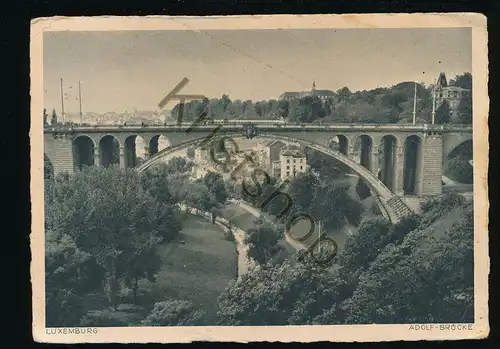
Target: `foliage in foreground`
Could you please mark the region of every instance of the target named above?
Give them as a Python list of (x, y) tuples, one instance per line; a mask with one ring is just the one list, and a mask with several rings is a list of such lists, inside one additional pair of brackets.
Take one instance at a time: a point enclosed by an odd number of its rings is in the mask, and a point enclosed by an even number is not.
[(154, 304), (153, 308), (147, 317), (140, 323), (145, 326), (180, 326), (199, 325), (203, 325), (205, 314), (202, 310), (196, 309), (193, 303), (189, 301), (169, 300), (166, 301), (158, 302)]
[(280, 265), (264, 265), (240, 279), (230, 283), (219, 299), (221, 323), (232, 325), (334, 324), (361, 323), (389, 323), (468, 322), (473, 321), (473, 205), (454, 194), (435, 199), (425, 205), (422, 215), (410, 217), (393, 226), (379, 217), (364, 220), (356, 234), (349, 238), (334, 267), (325, 269), (306, 259), (306, 264), (291, 265), (287, 263)]
[(106, 295), (110, 306), (116, 310), (120, 300), (120, 290), (125, 286), (132, 290), (134, 302), (136, 302), (140, 279), (146, 278), (152, 280), (159, 268), (159, 259), (156, 253), (156, 248), (161, 241), (174, 239), (181, 227), (178, 218), (178, 212), (169, 196), (151, 189), (156, 182), (146, 180), (134, 171), (123, 171), (116, 167), (104, 168), (91, 168), (76, 172), (73, 176), (61, 175), (46, 181), (50, 189), (45, 192), (47, 197), (45, 209), (47, 324), (56, 326), (77, 324), (85, 311), (84, 300), (86, 294), (96, 291)]

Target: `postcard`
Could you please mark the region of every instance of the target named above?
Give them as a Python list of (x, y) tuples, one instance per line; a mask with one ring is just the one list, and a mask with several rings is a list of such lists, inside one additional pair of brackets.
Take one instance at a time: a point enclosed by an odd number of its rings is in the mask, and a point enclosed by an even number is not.
[(380, 14), (176, 17), (52, 17), (31, 20), (31, 154), (33, 339), (54, 343), (177, 343), (199, 341), (230, 342), (357, 342), (478, 339), (489, 335), (488, 304), (488, 66), (486, 17), (474, 13)]

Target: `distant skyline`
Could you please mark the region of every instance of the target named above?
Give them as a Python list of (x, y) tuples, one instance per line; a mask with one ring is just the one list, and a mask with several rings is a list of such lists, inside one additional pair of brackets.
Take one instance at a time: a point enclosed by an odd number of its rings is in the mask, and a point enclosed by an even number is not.
[[(440, 72), (445, 72), (448, 79), (464, 72), (472, 72), (472, 40), (470, 28), (404, 28), (400, 29), (327, 29), (172, 31), (44, 32), (44, 107), (61, 112), (60, 77), (64, 82), (64, 92), (68, 94), (64, 104), (65, 112), (79, 112), (78, 81), (82, 81), (82, 112), (119, 112), (139, 110), (154, 110), (161, 99), (185, 76), (191, 81), (182, 92), (205, 95), (209, 98), (219, 98), (225, 93), (233, 100), (261, 100), (276, 99), (284, 92), (310, 90), (314, 80), (318, 89), (337, 90), (345, 85), (352, 91), (386, 87), (405, 81), (416, 81), (431, 84)], [(177, 102), (171, 102), (165, 109), (172, 109)]]

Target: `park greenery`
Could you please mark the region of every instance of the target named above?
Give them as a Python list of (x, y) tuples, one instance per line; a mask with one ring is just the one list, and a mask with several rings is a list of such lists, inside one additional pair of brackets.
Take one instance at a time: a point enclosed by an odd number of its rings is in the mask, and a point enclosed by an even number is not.
[(462, 322), (472, 322), (474, 317), (473, 290), (473, 205), (459, 196), (451, 194), (433, 200), (425, 205), (421, 214), (410, 217), (393, 226), (380, 217), (368, 218), (362, 221), (357, 232), (349, 238), (337, 261), (337, 268), (327, 268), (307, 259), (303, 263), (293, 264), (286, 260), (283, 264), (267, 265), (231, 282), (219, 298), (219, 324), (231, 325), (340, 324)]
[[(46, 209), (46, 297), (48, 326), (150, 326), (220, 324), (235, 325), (330, 324), (357, 323), (460, 322), (473, 321), (473, 205), (457, 194), (449, 194), (434, 199), (425, 204), (421, 214), (408, 217), (394, 226), (380, 216), (362, 217), (359, 200), (353, 198), (344, 177), (329, 180), (309, 171), (295, 178), (284, 191), (293, 198), (294, 205), (291, 212), (304, 211), (323, 221), (326, 227), (337, 227), (348, 219), (359, 226), (334, 262), (335, 267), (320, 265), (307, 257), (300, 263), (290, 259), (269, 263), (280, 250), (277, 242), (283, 231), (263, 218), (248, 233), (246, 241), (251, 247), (248, 254), (261, 266), (236, 279), (229, 281), (213, 305), (218, 310), (209, 317), (200, 305), (180, 294), (175, 297), (166, 297), (159, 293), (152, 294), (151, 285), (161, 274), (162, 262), (157, 252), (165, 244), (176, 240), (183, 226), (182, 215), (176, 204), (183, 202), (203, 210), (223, 206), (231, 190), (226, 191), (222, 177), (212, 173), (199, 180), (188, 180), (188, 166), (183, 159), (177, 159), (140, 174), (135, 171), (124, 171), (116, 167), (100, 168), (87, 168), (72, 175), (53, 176), (47, 162), (45, 195)], [(280, 205), (277, 197), (275, 207), (271, 203), (266, 209), (275, 214)], [(262, 192), (271, 192), (271, 186), (262, 186)], [(234, 243), (223, 239), (222, 232), (219, 240), (230, 245)], [(204, 263), (202, 267), (211, 268), (213, 263)], [(166, 268), (179, 268), (175, 263)]]
[[(124, 298), (124, 290), (128, 290), (133, 305), (139, 306), (139, 299), (142, 293), (141, 285), (153, 282), (160, 267), (160, 260), (157, 251), (160, 245), (176, 240), (182, 228), (182, 215), (177, 204), (182, 203), (201, 210), (209, 210), (224, 203), (226, 198), (219, 189), (223, 183), (219, 175), (213, 174), (195, 182), (187, 181), (189, 167), (184, 159), (178, 158), (140, 174), (135, 171), (124, 171), (116, 167), (87, 167), (73, 175), (63, 174), (54, 177), (49, 163), (46, 158), (45, 180), (46, 297), (47, 305), (47, 324), (74, 326), (94, 323), (103, 326), (125, 321), (115, 317)], [(89, 312), (89, 293), (109, 305), (106, 309)], [(175, 302), (178, 312), (188, 311), (188, 305), (178, 300), (159, 300), (161, 302)], [(148, 323), (157, 318), (166, 319), (168, 315), (150, 315)], [(160, 312), (159, 305), (152, 310), (154, 314)]]
[[(193, 179), (191, 174), (193, 151), (187, 159), (178, 157), (154, 166), (142, 173), (116, 167), (86, 167), (72, 175), (64, 174), (54, 175), (50, 162), (45, 158), (45, 230), (46, 326), (122, 326), (249, 325), (464, 322), (473, 322), (473, 206), (460, 195), (449, 194), (434, 198), (423, 205), (421, 213), (410, 216), (395, 224), (388, 222), (375, 210), (366, 210), (371, 191), (363, 182), (347, 175), (348, 170), (323, 154), (307, 149), (309, 169), (285, 184), (259, 171), (243, 182), (226, 182), (221, 174), (210, 172), (199, 179)], [(406, 122), (413, 95), (413, 83), (402, 83), (389, 88), (352, 92), (344, 87), (326, 102), (308, 96), (293, 102), (271, 101), (251, 102), (231, 101), (227, 95), (219, 100), (186, 103), (185, 119), (192, 119), (209, 104), (217, 119), (226, 118), (258, 119), (283, 118), (292, 122)], [(196, 249), (189, 251), (179, 247), (188, 235), (192, 241), (205, 239), (209, 232), (191, 229), (190, 235), (181, 233), (188, 226), (186, 213), (180, 207), (218, 214), (226, 208), (228, 198), (236, 198), (262, 210), (265, 215), (247, 229), (244, 241), (248, 246), (248, 255), (259, 266), (237, 279), (225, 256), (202, 255), (204, 248), (223, 254), (235, 253), (235, 240), (222, 231), (218, 239), (224, 246), (214, 247), (214, 240), (204, 240)], [(308, 256), (298, 263), (297, 258), (277, 258), (283, 251), (284, 221), (295, 213), (307, 213), (327, 231), (335, 231), (348, 224), (356, 228), (331, 266), (320, 265)], [(472, 182), (471, 147), (456, 150), (448, 159), (445, 170), (452, 179), (466, 183)], [(419, 84), (417, 107), (419, 117), (426, 122), (430, 111), (431, 95), (427, 87)], [(459, 105), (459, 118), (468, 124), (472, 121), (470, 101), (464, 99)], [(171, 279), (163, 279), (167, 273), (180, 274), (192, 271), (195, 276), (172, 284)], [(445, 103), (435, 112), (439, 123), (449, 122), (449, 106)], [(455, 77), (450, 83), (467, 88), (471, 82), (470, 73)], [(233, 273), (226, 286), (219, 274), (210, 272), (217, 267)], [(217, 297), (206, 294), (197, 303), (196, 296), (206, 291), (204, 285), (217, 292)], [(168, 293), (165, 289), (194, 290), (190, 297), (180, 291)], [(176, 262), (167, 259), (177, 247)], [(57, 123), (57, 116), (53, 110), (50, 124)], [(292, 204), (286, 213), (287, 197)], [(200, 301), (213, 303), (203, 308)], [(49, 117), (44, 109), (44, 124)]]
[[(183, 121), (194, 121), (205, 111), (208, 118), (220, 120), (242, 119), (255, 120), (285, 120), (292, 123), (412, 123), (415, 82), (402, 82), (390, 87), (380, 87), (372, 90), (352, 91), (346, 86), (338, 90), (324, 102), (317, 96), (311, 95), (292, 100), (273, 99), (259, 101), (243, 100), (231, 100), (229, 95), (224, 95), (220, 98), (208, 99), (186, 103), (182, 110)], [(416, 117), (418, 123), (431, 123), (432, 105), (432, 87), (421, 83), (417, 83)], [(459, 102), (457, 123), (472, 124), (472, 95), (468, 94)], [(468, 73), (463, 73), (450, 80), (448, 85), (472, 89), (472, 75)], [(437, 107), (435, 123), (442, 124), (450, 122), (450, 105), (446, 102)], [(173, 108), (171, 117), (176, 121), (179, 116), (180, 104)]]

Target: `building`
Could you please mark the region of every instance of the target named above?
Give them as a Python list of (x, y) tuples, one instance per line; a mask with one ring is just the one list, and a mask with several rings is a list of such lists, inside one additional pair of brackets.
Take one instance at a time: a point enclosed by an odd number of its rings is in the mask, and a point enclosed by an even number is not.
[(449, 86), (447, 82), (446, 76), (444, 72), (440, 73), (435, 86), (435, 108), (437, 109), (446, 100), (450, 106), (451, 112), (451, 120), (455, 119), (458, 115), (457, 109), (460, 102), (461, 98), (470, 94), (471, 92), (470, 90), (455, 86)]
[(334, 92), (329, 90), (316, 90), (315, 86), (315, 82), (314, 81), (312, 87), (311, 91), (295, 92), (286, 92), (282, 94), (279, 98), (281, 100), (285, 100), (290, 101), (302, 98), (308, 96), (314, 96), (319, 98), (323, 101), (326, 101), (328, 98), (336, 96)]
[(194, 151), (195, 153), (195, 161), (197, 165), (199, 164), (203, 164), (207, 162), (209, 155), (209, 153), (207, 149), (199, 148), (201, 147), (196, 147)]
[(271, 175), (276, 178), (281, 177), (281, 161), (279, 160), (277, 160), (272, 162)]
[(305, 153), (298, 149), (292, 149), (286, 148), (281, 151), (280, 156), (280, 166), (281, 164), (280, 174), (281, 180), (289, 179), (295, 177), (299, 173), (304, 173), (307, 169), (307, 161)]
[(280, 161), (280, 155), (281, 149), (286, 145), (282, 141), (276, 140), (268, 140), (266, 141), (262, 141), (258, 142), (256, 147), (257, 159), (260, 167), (265, 170), (272, 173), (272, 165), (274, 161)]

